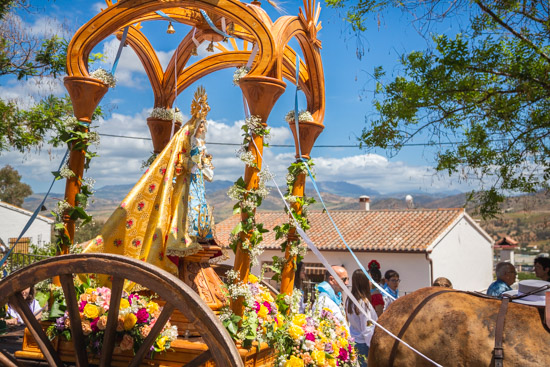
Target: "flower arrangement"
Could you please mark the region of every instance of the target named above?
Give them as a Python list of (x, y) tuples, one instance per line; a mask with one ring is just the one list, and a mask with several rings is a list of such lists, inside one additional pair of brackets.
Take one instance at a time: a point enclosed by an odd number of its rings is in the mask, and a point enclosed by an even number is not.
[(344, 367), (356, 366), (358, 358), (354, 346), (354, 342), (345, 326), (341, 324), (334, 316), (331, 310), (326, 307), (321, 310), (312, 312), (308, 314), (291, 314), (287, 323), (280, 329), (274, 346), (277, 351), (277, 365), (287, 367), (313, 367), (317, 366)]
[(233, 84), (236, 86), (238, 86), (241, 78), (245, 76), (249, 73), (250, 70), (251, 69), (245, 66), (241, 66), (236, 69), (233, 76)]
[[(299, 121), (308, 122), (314, 122), (314, 120), (310, 112), (306, 110), (301, 110), (298, 115), (298, 119)], [(296, 111), (292, 110), (286, 114), (285, 119), (288, 123), (294, 122), (295, 120), (295, 112)]]
[[(135, 294), (126, 294), (122, 295), (118, 317), (117, 334), (117, 344), (122, 351), (132, 350), (136, 352), (148, 335), (160, 314), (161, 309), (157, 303), (146, 297)], [(111, 289), (104, 287), (93, 288), (89, 287), (80, 293), (78, 302), (83, 333), (86, 339), (87, 345), (91, 352), (99, 354), (101, 350), (108, 316), (111, 296)], [(170, 348), (171, 343), (177, 338), (177, 326), (172, 326), (168, 322), (157, 337), (152, 347), (152, 352), (162, 352)], [(71, 339), (69, 312), (65, 312), (62, 316), (55, 319), (55, 323), (48, 327), (47, 334), (50, 339), (60, 336)]]
[(236, 271), (230, 271), (226, 274), (230, 283), (226, 289), (228, 296), (234, 300), (239, 297), (243, 297), (244, 312), (242, 318), (232, 313), (230, 306), (225, 306), (220, 315), (220, 319), (229, 332), (231, 336), (245, 348), (251, 348), (254, 341), (258, 341), (258, 348), (262, 342), (271, 343), (275, 338), (275, 334), (284, 321), (284, 317), (280, 314), (275, 300), (268, 289), (260, 284), (258, 278), (254, 275), (250, 273), (247, 284), (237, 284), (233, 283), (237, 278), (238, 275)]
[(379, 269), (381, 268), (380, 263), (376, 260), (373, 259), (368, 263), (368, 267), (366, 267), (370, 270), (375, 269)]
[(103, 82), (109, 86), (110, 88), (114, 88), (116, 85), (116, 79), (113, 74), (102, 68), (99, 68), (90, 74), (90, 77), (97, 79)]
[(183, 115), (179, 110), (175, 112), (175, 109), (164, 108), (160, 107), (155, 107), (151, 112), (149, 117), (158, 119), (171, 121), (174, 120), (174, 115), (176, 121), (182, 123), (183, 121)]

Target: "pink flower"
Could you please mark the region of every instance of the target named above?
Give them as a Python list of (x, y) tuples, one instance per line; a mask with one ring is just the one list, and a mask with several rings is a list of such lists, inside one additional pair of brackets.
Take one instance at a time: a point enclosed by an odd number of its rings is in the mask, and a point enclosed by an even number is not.
[(81, 301), (80, 305), (79, 306), (79, 312), (83, 312), (85, 305), (86, 307), (87, 301)]
[(128, 300), (131, 306), (133, 304), (134, 298), (136, 301), (139, 300), (139, 295), (135, 294), (130, 294), (128, 298)]
[(259, 312), (259, 311), (261, 307), (260, 303), (257, 301), (255, 301), (255, 311), (258, 312)]
[(266, 301), (264, 301), (263, 304), (268, 310), (269, 313), (272, 313), (272, 307), (270, 303)]
[(137, 323), (146, 323), (149, 317), (149, 315), (146, 309), (144, 308), (140, 308), (136, 314), (137, 319)]
[(346, 349), (342, 348), (339, 349), (339, 354), (338, 358), (345, 361), (346, 360), (348, 359), (348, 351)]
[(306, 333), (305, 336), (306, 340), (309, 340), (314, 342), (315, 341), (315, 337), (313, 333)]

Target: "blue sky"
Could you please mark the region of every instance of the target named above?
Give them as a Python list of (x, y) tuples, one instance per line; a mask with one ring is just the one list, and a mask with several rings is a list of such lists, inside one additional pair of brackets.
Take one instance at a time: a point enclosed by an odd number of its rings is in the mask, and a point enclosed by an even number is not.
[[(322, 4), (321, 20), (323, 28), (318, 36), (323, 42), (322, 54), (325, 72), (326, 104), (325, 128), (315, 145), (354, 145), (365, 124), (365, 117), (373, 117), (372, 92), (361, 92), (373, 89), (370, 76), (375, 66), (383, 65), (390, 77), (399, 72), (398, 61), (400, 53), (426, 48), (426, 41), (412, 28), (410, 19), (395, 10), (370, 19), (368, 31), (364, 34), (363, 43), (365, 54), (360, 61), (356, 56), (357, 40), (345, 23), (341, 20), (342, 14)], [(385, 193), (400, 191), (424, 191), (428, 192), (472, 189), (459, 177), (448, 178), (444, 175), (435, 175), (431, 168), (434, 151), (416, 147), (407, 148), (395, 157), (388, 158), (384, 151), (362, 151), (357, 148), (313, 148), (312, 155), (316, 163), (317, 179), (321, 181), (345, 181)], [(107, 117), (95, 124), (97, 131), (101, 134), (149, 137), (146, 119), (153, 104), (153, 96), (146, 74), (130, 47), (123, 50), (116, 74), (118, 81), (116, 88), (110, 90), (101, 103), (109, 113)], [(192, 94), (198, 84), (204, 85), (207, 91), (211, 108), (207, 141), (237, 143), (241, 141), (239, 128), (244, 118), (241, 91), (232, 84), (233, 67), (210, 75), (180, 94), (176, 103), (183, 113), (188, 112)], [(91, 168), (85, 175), (96, 179), (96, 187), (107, 185), (136, 183), (141, 174), (141, 162), (150, 156), (152, 149), (151, 141), (104, 137), (96, 150), (100, 156), (93, 160)], [(67, 38), (107, 5), (101, 1), (32, 1), (37, 8), (30, 13), (20, 13), (22, 25), (28, 32), (40, 36), (61, 32)], [(10, 164), (22, 174), (24, 181), (30, 184), (35, 192), (44, 192), (51, 179), (50, 171), (56, 170), (63, 152), (44, 144), (40, 150), (22, 154), (15, 152), (3, 152), (0, 156), (0, 166)], [(18, 82), (11, 77), (0, 78), (0, 95), (26, 106), (42, 95), (52, 93), (60, 95), (65, 93), (61, 80), (30, 79)], [(176, 23), (176, 34), (166, 34), (167, 22), (157, 21), (145, 24), (143, 30), (153, 45), (163, 65), (167, 63), (175, 48), (190, 28)], [(295, 87), (287, 81), (287, 89), (275, 106), (268, 121), (272, 129), (272, 144), (293, 144), (293, 138), (283, 116), (293, 108)], [(216, 168), (216, 179), (234, 180), (243, 174), (244, 167), (234, 154), (236, 147), (212, 145), (208, 149), (213, 155)], [(284, 179), (286, 168), (293, 160), (294, 148), (270, 148), (265, 151), (265, 162), (281, 183)], [(93, 50), (105, 54), (105, 62), (91, 67), (102, 66), (110, 71), (119, 41), (112, 35)], [(303, 1), (287, 1), (282, 5), (288, 15), (296, 15)], [(274, 21), (280, 14), (265, 1), (263, 5)], [(62, 193), (64, 182), (56, 183), (54, 191)], [(199, 57), (206, 55), (205, 42), (199, 49)], [(300, 109), (305, 108), (305, 98), (300, 96)], [(296, 42), (290, 46), (298, 50)]]

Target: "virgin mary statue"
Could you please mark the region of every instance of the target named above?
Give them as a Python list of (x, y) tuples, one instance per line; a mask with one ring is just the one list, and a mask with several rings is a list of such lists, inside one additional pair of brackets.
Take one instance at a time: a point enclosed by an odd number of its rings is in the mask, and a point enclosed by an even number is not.
[(207, 153), (204, 141), (207, 125), (205, 118), (209, 110), (204, 89), (199, 88), (195, 94), (191, 111), (192, 117), (174, 136), (103, 226), (98, 236), (83, 245), (86, 253), (97, 252), (118, 254), (141, 260), (157, 266), (177, 275), (178, 271), (177, 261), (172, 260), (195, 254), (201, 249), (201, 243), (205, 243), (212, 239), (212, 213), (205, 197), (204, 181), (212, 179), (213, 171), (211, 156)]

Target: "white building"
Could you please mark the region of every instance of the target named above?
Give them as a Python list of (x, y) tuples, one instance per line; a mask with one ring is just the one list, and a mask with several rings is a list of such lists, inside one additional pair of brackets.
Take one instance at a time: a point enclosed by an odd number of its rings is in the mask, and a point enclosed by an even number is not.
[[(331, 215), (348, 244), (353, 250), (365, 268), (370, 261), (374, 259), (380, 263), (382, 275), (389, 269), (396, 270), (400, 275), (401, 282), (399, 288), (401, 294), (408, 293), (423, 287), (430, 286), (437, 277), (445, 277), (451, 280), (455, 289), (484, 291), (493, 280), (493, 240), (462, 208), (442, 209), (370, 210), (362, 202), (362, 210), (354, 211), (332, 211)], [(327, 214), (320, 212), (309, 212), (308, 218), (312, 228), (307, 232), (313, 242), (321, 251), (331, 264), (345, 266), (350, 276), (359, 267), (340, 239)], [(265, 251), (260, 258), (260, 264), (271, 261), (273, 256), (283, 256), (280, 247), (281, 240), (275, 241), (275, 235), (272, 229), (288, 220), (288, 216), (281, 212), (257, 212), (256, 217), (257, 222), (262, 223), (271, 232), (264, 234)], [(229, 235), (239, 219), (237, 215), (217, 224), (215, 234), (217, 243), (227, 248)], [(306, 268), (314, 269), (320, 261), (309, 251), (304, 260)], [(253, 273), (260, 274), (260, 265), (252, 269)], [(225, 264), (233, 264), (234, 256), (232, 256)]]
[[(32, 212), (4, 202), (0, 202), (0, 238), (5, 245), (9, 247), (10, 243), (14, 243), (32, 215)], [(51, 233), (54, 220), (40, 215), (38, 215), (19, 243), (16, 249), (25, 252), (24, 250), (28, 244), (34, 244), (40, 246), (51, 242)]]

